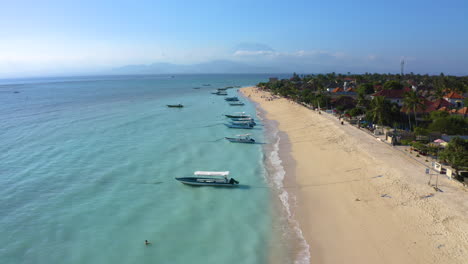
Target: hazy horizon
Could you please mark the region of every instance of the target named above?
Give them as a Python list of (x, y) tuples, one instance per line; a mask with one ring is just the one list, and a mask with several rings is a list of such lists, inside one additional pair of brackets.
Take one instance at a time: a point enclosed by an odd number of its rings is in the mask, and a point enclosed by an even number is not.
[[(468, 9), (468, 3), (457, 0), (446, 1), (442, 4), (416, 0), (410, 2), (399, 0), (387, 4), (368, 0), (357, 3), (343, 0), (332, 2), (306, 1), (273, 2), (267, 1), (222, 3), (215, 1), (199, 1), (192, 3), (181, 1), (140, 1), (136, 3), (121, 1), (101, 1), (97, 3), (87, 0), (74, 3), (53, 0), (42, 3), (24, 0), (4, 3), (0, 12), (0, 78), (107, 74), (127, 65), (146, 65), (166, 63), (185, 66), (225, 61), (252, 69), (266, 68), (279, 72), (324, 73), (328, 72), (355, 73), (399, 73), (401, 58), (405, 60), (405, 72), (462, 75), (468, 75), (468, 34), (463, 34), (468, 26), (464, 11)], [(236, 73), (237, 68), (231, 71), (225, 73)]]

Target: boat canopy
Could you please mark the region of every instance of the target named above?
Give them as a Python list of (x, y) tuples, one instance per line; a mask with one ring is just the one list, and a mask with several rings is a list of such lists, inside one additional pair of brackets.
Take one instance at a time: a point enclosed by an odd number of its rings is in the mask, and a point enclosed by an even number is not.
[(196, 171), (195, 170), (194, 175), (201, 176), (203, 175), (208, 176), (227, 176), (229, 175), (229, 171)]

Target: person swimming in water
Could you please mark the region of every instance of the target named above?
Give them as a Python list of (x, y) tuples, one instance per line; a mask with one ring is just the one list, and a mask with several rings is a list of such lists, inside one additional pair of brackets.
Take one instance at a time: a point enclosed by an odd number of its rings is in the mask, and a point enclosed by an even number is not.
[(145, 240), (145, 244), (146, 246), (151, 245), (151, 244), (152, 243), (147, 240)]

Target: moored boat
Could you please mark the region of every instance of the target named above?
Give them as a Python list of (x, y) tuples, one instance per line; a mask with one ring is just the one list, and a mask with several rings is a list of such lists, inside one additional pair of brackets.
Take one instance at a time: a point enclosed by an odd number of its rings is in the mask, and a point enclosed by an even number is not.
[(232, 121), (229, 123), (239, 125), (243, 124), (247, 124), (253, 126), (257, 125), (256, 124), (256, 122), (252, 120), (247, 120), (243, 121)]
[(246, 105), (242, 102), (238, 101), (239, 102), (230, 102), (229, 104), (232, 106), (241, 106)]
[(223, 100), (227, 101), (239, 101), (238, 97), (228, 97)]
[(223, 124), (229, 128), (240, 129), (253, 129), (254, 125), (248, 124)]
[(181, 108), (185, 107), (181, 104), (175, 104), (173, 105), (167, 105), (167, 107), (174, 108)]
[(251, 138), (250, 135), (251, 134), (246, 134), (242, 135), (238, 135), (234, 138), (230, 137), (224, 137), (229, 141), (235, 143), (244, 143), (251, 144), (255, 143), (255, 139)]
[(231, 118), (232, 121), (250, 121), (254, 122), (255, 120), (253, 118), (249, 117), (247, 118)]
[(174, 178), (182, 183), (189, 185), (202, 186), (208, 186), (229, 187), (233, 187), (240, 183), (233, 178), (228, 178), (229, 171), (194, 171), (194, 177), (180, 177)]
[(246, 115), (245, 112), (239, 112), (237, 113), (224, 115), (227, 117), (230, 118), (251, 118), (251, 116), (250, 115)]

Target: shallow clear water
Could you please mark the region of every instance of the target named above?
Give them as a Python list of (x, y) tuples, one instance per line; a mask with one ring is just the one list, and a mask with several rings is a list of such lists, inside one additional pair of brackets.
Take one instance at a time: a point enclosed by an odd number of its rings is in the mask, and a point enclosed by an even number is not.
[[(228, 129), (222, 124), (225, 120), (223, 114), (242, 110), (254, 115), (255, 107), (245, 100), (247, 106), (237, 107), (229, 106), (221, 97), (209, 94), (216, 87), (253, 85), (268, 78), (264, 75), (185, 75), (172, 78), (168, 76), (131, 76), (20, 80), (0, 81), (0, 208), (0, 263), (265, 263), (271, 261), (272, 251), (281, 251), (285, 242), (278, 233), (278, 224), (273, 223), (275, 211), (263, 161), (262, 145), (232, 144), (222, 138), (247, 131)], [(184, 186), (173, 177), (191, 176), (195, 170), (228, 170), (241, 184), (240, 188), (230, 189)], [(265, 140), (261, 125), (249, 132), (260, 141)], [(279, 264), (289, 262), (288, 254), (275, 252)], [(187, 107), (180, 109), (168, 109), (165, 104), (182, 103)], [(229, 89), (229, 95), (236, 95), (236, 89)], [(151, 246), (143, 245), (146, 239), (152, 242)]]

